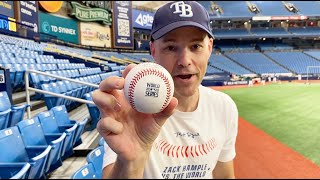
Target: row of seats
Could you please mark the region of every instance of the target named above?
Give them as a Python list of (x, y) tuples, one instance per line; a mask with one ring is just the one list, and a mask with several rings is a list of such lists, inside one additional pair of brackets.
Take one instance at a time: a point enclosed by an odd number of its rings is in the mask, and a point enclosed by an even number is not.
[[(67, 70), (73, 70), (79, 76), (85, 76), (89, 74), (93, 74), (101, 72), (100, 68), (85, 68), (85, 66), (82, 62), (82, 64), (75, 63), (63, 64), (29, 64), (5, 63), (7, 64), (0, 63), (0, 67), (1, 66), (7, 69), (10, 69), (10, 75), (11, 87), (14, 89), (21, 88), (25, 85), (24, 78), (25, 71), (28, 69), (32, 69), (42, 71), (46, 71), (54, 73), (59, 70), (57, 69), (62, 69), (62, 71)], [(49, 77), (46, 79), (55, 80), (55, 78), (51, 78)]]
[(1, 130), (0, 131), (0, 164), (1, 162), (0, 171), (0, 178), (24, 177), (28, 179), (34, 179), (45, 178), (51, 172), (62, 165), (62, 161), (74, 153), (73, 148), (74, 147), (82, 143), (81, 136), (88, 119), (84, 119), (80, 122), (76, 122), (75, 120), (70, 120), (67, 112), (64, 106), (57, 106), (48, 111), (42, 112), (30, 119), (27, 119), (20, 122), (15, 126)]
[[(90, 81), (86, 79), (90, 78), (89, 79), (93, 77), (95, 78), (98, 77), (99, 79), (99, 72), (97, 71), (93, 71), (88, 74), (84, 75), (83, 73), (82, 76), (78, 70), (59, 70), (57, 71), (46, 71), (46, 73), (58, 76), (67, 78), (78, 79), (84, 82), (90, 82)], [(31, 86), (36, 88), (40, 88), (42, 84), (59, 81), (56, 78), (48, 76), (42, 75), (40, 75), (36, 73), (30, 73), (30, 84)], [(96, 74), (94, 75), (88, 75), (90, 74)]]
[[(41, 89), (47, 91), (55, 93), (73, 97), (78, 98), (83, 98), (84, 94), (94, 90), (95, 88), (91, 86), (88, 86), (77, 83), (75, 83), (65, 80), (61, 81), (43, 84), (41, 85)], [(64, 105), (66, 105), (68, 109), (73, 108), (71, 107), (73, 102), (74, 101), (63, 98), (54, 96), (48, 94), (44, 94), (43, 96), (47, 107), (49, 109), (55, 106)], [(100, 83), (101, 79), (100, 79), (99, 75), (94, 75), (92, 76), (76, 79), (83, 82), (88, 82), (93, 84), (97, 84)]]
[(102, 170), (104, 151), (104, 140), (102, 137), (99, 141), (99, 146), (94, 149), (95, 150), (90, 151), (86, 157), (86, 164), (79, 169), (73, 174), (71, 178), (74, 179), (101, 179), (102, 177)]

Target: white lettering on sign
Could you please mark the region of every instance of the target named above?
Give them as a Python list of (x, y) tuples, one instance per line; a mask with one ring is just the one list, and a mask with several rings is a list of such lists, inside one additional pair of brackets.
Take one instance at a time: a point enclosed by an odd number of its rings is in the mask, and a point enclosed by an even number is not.
[(142, 13), (140, 13), (135, 21), (137, 23), (142, 26), (152, 26), (153, 21), (154, 17), (149, 15), (150, 14), (142, 15)]
[(65, 34), (75, 35), (76, 34), (74, 29), (67, 28), (54, 26), (55, 25), (51, 25), (51, 29), (53, 32), (57, 32)]

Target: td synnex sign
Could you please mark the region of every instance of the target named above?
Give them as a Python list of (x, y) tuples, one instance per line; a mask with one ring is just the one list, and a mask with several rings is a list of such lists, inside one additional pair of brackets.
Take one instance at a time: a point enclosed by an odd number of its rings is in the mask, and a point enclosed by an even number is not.
[(154, 17), (154, 13), (142, 11), (134, 9), (133, 10), (133, 27), (136, 28), (147, 29), (151, 29)]

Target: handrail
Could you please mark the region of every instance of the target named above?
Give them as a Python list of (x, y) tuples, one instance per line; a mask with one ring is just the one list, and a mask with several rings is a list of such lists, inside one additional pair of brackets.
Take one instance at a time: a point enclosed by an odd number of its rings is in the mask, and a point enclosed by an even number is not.
[[(64, 80), (68, 80), (68, 81), (81, 84), (97, 88), (99, 88), (99, 85), (94, 84), (90, 83), (63, 77), (47, 73), (31, 69), (27, 69), (25, 75), (25, 80), (26, 98), (27, 104), (30, 105), (30, 95), (29, 90), (44, 94), (48, 94), (54, 96), (64, 98), (82, 103), (93, 104), (95, 102), (82, 99), (64, 95), (48, 91), (42, 90), (35, 88), (29, 87), (29, 73), (34, 73), (43, 75), (56, 78), (57, 79)], [(27, 114), (29, 120), (31, 117), (31, 106), (28, 106), (27, 109)]]

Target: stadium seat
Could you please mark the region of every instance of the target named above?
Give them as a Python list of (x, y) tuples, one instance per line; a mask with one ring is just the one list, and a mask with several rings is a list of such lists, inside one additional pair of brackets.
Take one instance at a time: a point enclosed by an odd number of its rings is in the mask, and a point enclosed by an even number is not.
[(103, 137), (102, 136), (99, 140), (98, 144), (100, 145), (98, 146), (104, 146), (104, 143), (105, 141)]
[(0, 130), (3, 129), (7, 128), (10, 116), (11, 109), (8, 109), (4, 111), (0, 111)]
[(102, 168), (104, 152), (104, 146), (98, 146), (98, 147), (91, 151), (89, 153), (86, 158), (86, 159), (88, 163), (92, 163), (93, 165), (98, 178), (102, 178)]
[[(90, 125), (91, 124), (90, 130), (95, 129), (97, 124), (101, 117), (100, 114), (100, 112), (96, 105), (92, 104), (87, 104), (87, 106), (91, 119)], [(91, 101), (92, 101), (92, 92), (88, 93), (87, 92), (84, 96), (86, 100)]]
[(44, 131), (45, 135), (51, 134), (55, 134), (62, 135), (63, 131), (64, 132), (66, 133), (66, 137), (64, 142), (61, 154), (62, 154), (62, 160), (63, 160), (68, 157), (74, 153), (73, 146), (73, 139), (78, 125), (76, 124), (75, 124), (70, 128), (65, 129), (67, 128), (58, 125), (58, 123), (52, 111), (50, 109), (49, 111), (45, 111), (38, 114), (37, 116), (39, 117), (40, 123)]
[(77, 123), (78, 125), (75, 135), (73, 143), (74, 146), (76, 146), (82, 143), (81, 136), (84, 130), (86, 124), (88, 120), (89, 119), (85, 118), (80, 122), (76, 123), (78, 122), (74, 120), (70, 120), (69, 115), (65, 106), (63, 105), (54, 107), (51, 109), (57, 121), (59, 126), (63, 126), (70, 127)]
[(95, 170), (92, 163), (88, 163), (90, 164), (87, 164), (83, 166), (79, 169), (72, 175), (72, 179), (101, 179), (99, 178), (98, 178)]
[(30, 163), (31, 167), (30, 166), (30, 171), (28, 175), (28, 179), (36, 179), (43, 178), (45, 174), (44, 175), (44, 170), (47, 159), (49, 154), (51, 150), (51, 146), (50, 145), (46, 147), (42, 148), (38, 147), (37, 148), (25, 146), (20, 133), (17, 126), (12, 127), (0, 130), (0, 161), (2, 165), (7, 165), (26, 162)]
[(28, 174), (30, 170), (31, 165), (29, 164), (31, 163), (23, 162), (22, 163), (18, 163), (6, 164), (0, 163), (0, 179), (27, 179)]
[[(44, 94), (43, 97), (44, 97), (45, 103), (47, 107), (47, 109), (50, 109), (54, 107), (55, 106), (61, 105), (63, 103), (63, 99), (65, 98), (62, 98), (47, 94)], [(56, 83), (50, 83), (48, 84), (43, 84), (41, 85), (41, 89), (47, 91), (60, 94), (60, 90), (57, 86)]]
[(0, 91), (0, 105), (4, 108), (11, 109), (10, 116), (7, 126), (8, 127), (14, 126), (14, 125), (22, 120), (25, 112), (26, 108), (30, 106), (31, 105), (26, 104), (18, 106), (12, 105), (11, 104), (10, 100), (6, 91), (2, 91), (1, 93)]
[(17, 126), (18, 127), (25, 145), (31, 147), (36, 146), (40, 146), (47, 147), (49, 144), (52, 148), (50, 152), (48, 159), (46, 163), (45, 169), (45, 173), (48, 173), (62, 165), (61, 155), (61, 151), (63, 144), (63, 142), (66, 137), (66, 133), (62, 133), (62, 135), (45, 135), (39, 121), (38, 117), (32, 117), (34, 118), (24, 120), (18, 123)]

